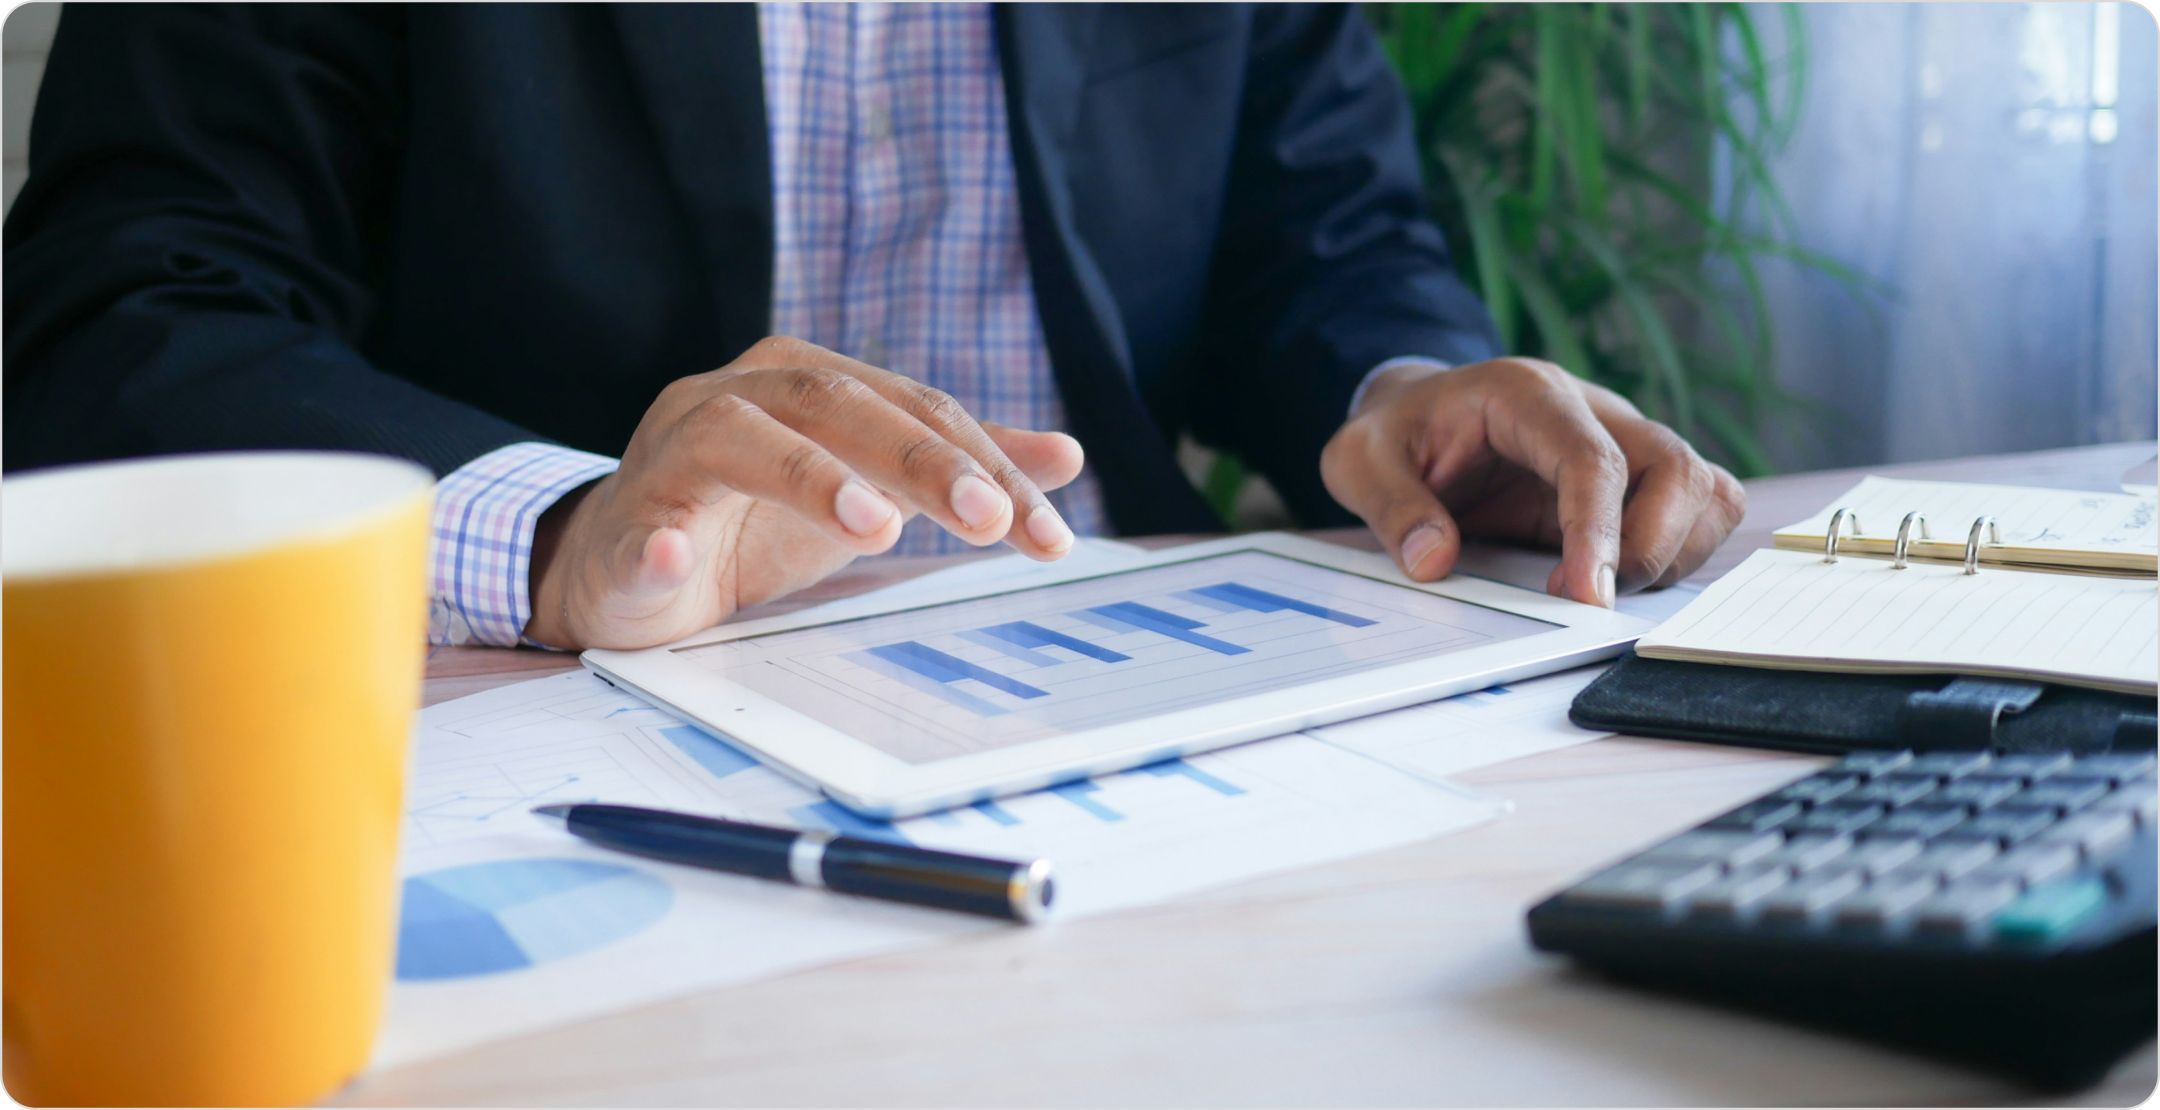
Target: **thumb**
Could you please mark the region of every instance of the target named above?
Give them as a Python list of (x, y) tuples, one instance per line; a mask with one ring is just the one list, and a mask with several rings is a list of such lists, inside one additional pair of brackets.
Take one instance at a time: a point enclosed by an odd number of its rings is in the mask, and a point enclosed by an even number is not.
[(1461, 553), (1460, 527), (1422, 479), (1402, 443), (1388, 443), (1368, 426), (1355, 425), (1345, 428), (1322, 456), (1323, 481), (1334, 499), (1365, 521), (1407, 576), (1417, 581), (1433, 581), (1448, 575)]
[(631, 527), (618, 538), (605, 564), (610, 592), (618, 597), (635, 600), (660, 597), (681, 588), (689, 579), (695, 567), (696, 555), (690, 535), (675, 527)]

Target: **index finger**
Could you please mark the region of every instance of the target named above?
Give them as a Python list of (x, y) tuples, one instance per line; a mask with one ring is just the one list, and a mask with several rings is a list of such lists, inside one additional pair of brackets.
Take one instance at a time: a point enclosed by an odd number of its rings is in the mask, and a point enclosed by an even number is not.
[(1607, 389), (1591, 387), (1588, 400), (1591, 409), (1625, 454), (1631, 492), (1622, 515), (1619, 585), (1628, 591), (1667, 581), (1692, 571), (1708, 553), (1702, 542), (1706, 536), (1712, 548), (1739, 520), (1731, 513), (1730, 494), (1736, 487), (1729, 475), (1705, 461), (1679, 434), (1644, 416), (1631, 402)]
[(965, 407), (948, 394), (898, 374), (804, 342), (793, 348), (794, 352), (826, 367), (855, 377), (973, 458), (1012, 501), (1014, 525), (1004, 538), (1020, 551), (1038, 559), (1055, 559), (1069, 551), (1074, 541), (1073, 532), (1034, 481), (1010, 459)]
[(1573, 599), (1610, 608), (1615, 597), (1622, 510), (1627, 480), (1625, 456), (1578, 391), (1559, 382), (1523, 394), (1522, 398), (1490, 416), (1490, 443), (1499, 454), (1529, 469), (1555, 489), (1563, 556), (1556, 575), (1563, 593)]

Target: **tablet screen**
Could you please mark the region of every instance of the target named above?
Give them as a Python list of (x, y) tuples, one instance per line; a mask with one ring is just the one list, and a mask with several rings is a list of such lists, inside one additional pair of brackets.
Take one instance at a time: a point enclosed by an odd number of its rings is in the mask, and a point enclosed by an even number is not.
[(1072, 733), (1553, 630), (1558, 625), (1267, 552), (1246, 550), (893, 613), (674, 650), (681, 657), (906, 762), (920, 764)]

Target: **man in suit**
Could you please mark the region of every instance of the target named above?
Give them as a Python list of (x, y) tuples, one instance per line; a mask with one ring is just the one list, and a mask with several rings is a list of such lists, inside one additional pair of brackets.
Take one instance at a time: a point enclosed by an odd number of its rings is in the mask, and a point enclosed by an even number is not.
[(6, 225), (6, 464), (11, 468), (120, 455), (230, 448), (325, 447), (387, 452), (424, 462), (442, 476), (435, 521), (435, 610), (444, 639), (623, 648), (665, 642), (825, 576), (859, 554), (1005, 542), (1035, 558), (1057, 558), (1078, 533), (1210, 530), (1216, 523), (1173, 462), (1179, 433), (1234, 453), (1268, 477), (1305, 524), (1360, 516), (1413, 578), (1445, 575), (1466, 531), (1559, 543), (1552, 590), (1592, 603), (1691, 571), (1740, 518), (1738, 484), (1614, 394), (1504, 351), (1424, 215), (1406, 103), (1371, 32), (1350, 5), (762, 5), (68, 7), (54, 44), (32, 133), (30, 178)]

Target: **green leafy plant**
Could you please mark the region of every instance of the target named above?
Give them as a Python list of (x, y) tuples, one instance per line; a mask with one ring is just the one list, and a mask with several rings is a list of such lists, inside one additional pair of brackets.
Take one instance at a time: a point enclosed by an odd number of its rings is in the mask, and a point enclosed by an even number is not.
[[(1411, 98), (1434, 214), (1496, 319), (1506, 350), (1550, 360), (1622, 393), (1743, 474), (1767, 473), (1771, 464), (1760, 443), (1768, 422), (1808, 411), (1798, 400), (1777, 390), (1771, 374), (1772, 332), (1761, 275), (1764, 261), (1785, 259), (1861, 284), (1851, 270), (1796, 245), (1791, 213), (1770, 167), (1793, 131), (1806, 77), (1805, 29), (1796, 6), (1711, 3), (1561, 4), (1417, 4), (1367, 5)], [(1766, 50), (1763, 20), (1782, 21), (1780, 55)]]

